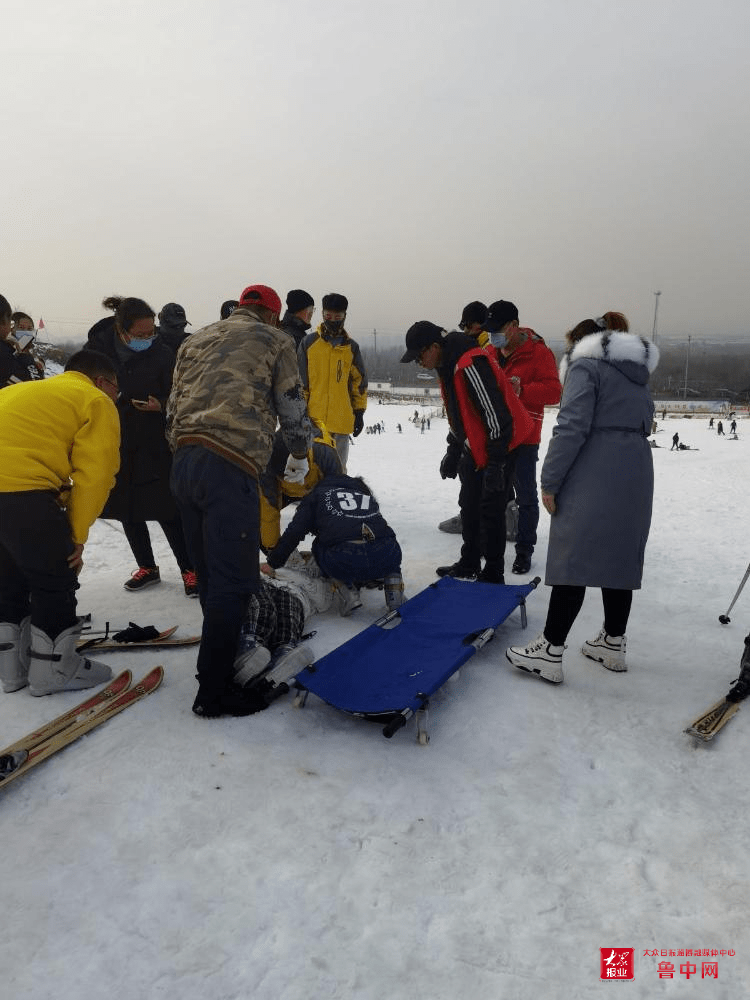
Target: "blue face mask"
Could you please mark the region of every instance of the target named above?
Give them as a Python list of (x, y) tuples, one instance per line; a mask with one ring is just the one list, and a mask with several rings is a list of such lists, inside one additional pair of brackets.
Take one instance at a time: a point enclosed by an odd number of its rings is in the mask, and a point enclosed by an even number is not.
[(506, 343), (506, 339), (504, 334), (499, 331), (494, 331), (489, 334), (491, 344), (498, 349), (504, 347)]
[(150, 338), (142, 339), (135, 339), (131, 340), (127, 343), (127, 347), (133, 351), (140, 352), (147, 350), (152, 344), (155, 338), (154, 336)]

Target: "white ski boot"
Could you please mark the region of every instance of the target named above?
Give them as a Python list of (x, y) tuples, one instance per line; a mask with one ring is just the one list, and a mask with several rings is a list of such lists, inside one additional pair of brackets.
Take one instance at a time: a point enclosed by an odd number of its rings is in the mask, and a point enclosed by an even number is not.
[(19, 625), (5, 622), (0, 624), (0, 679), (4, 693), (10, 693), (25, 687), (28, 683), (30, 632), (30, 617), (26, 617)]
[(389, 611), (395, 610), (402, 605), (405, 599), (404, 592), (404, 585), (401, 572), (395, 572), (397, 573), (387, 574), (384, 579), (384, 594), (387, 607)]
[(625, 660), (626, 646), (626, 636), (615, 637), (609, 636), (603, 626), (599, 633), (594, 639), (584, 642), (581, 651), (585, 656), (600, 663), (607, 669), (614, 672), (626, 672), (627, 668)]
[(525, 647), (509, 647), (506, 651), (506, 657), (511, 664), (524, 671), (535, 674), (548, 682), (557, 684), (563, 681), (562, 659), (565, 646), (553, 646), (546, 639), (543, 631)]
[(30, 695), (41, 696), (63, 691), (84, 689), (96, 686), (111, 679), (112, 671), (109, 666), (82, 656), (76, 651), (76, 643), (80, 636), (81, 626), (77, 623), (61, 633), (54, 641), (42, 630), (32, 625), (30, 629), (31, 638), (30, 660), (28, 676)]
[(271, 654), (269, 650), (258, 642), (251, 625), (247, 624), (242, 626), (233, 668), (234, 672), (233, 682), (242, 687), (261, 675), (267, 668), (271, 658)]
[(299, 673), (306, 667), (314, 662), (315, 657), (310, 645), (303, 643), (287, 643), (277, 648), (274, 652), (271, 663), (271, 667), (263, 680), (273, 687), (277, 687)]
[(339, 612), (342, 617), (348, 617), (355, 610), (362, 607), (362, 603), (359, 589), (355, 587), (350, 587), (339, 581), (334, 581), (338, 593), (339, 601)]

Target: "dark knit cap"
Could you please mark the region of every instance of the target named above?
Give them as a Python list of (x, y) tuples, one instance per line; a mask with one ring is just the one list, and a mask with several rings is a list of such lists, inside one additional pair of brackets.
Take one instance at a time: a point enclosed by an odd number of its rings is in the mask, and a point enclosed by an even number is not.
[(307, 292), (301, 289), (295, 289), (288, 292), (286, 299), (286, 304), (289, 311), (295, 313), (315, 305), (313, 297)]
[(227, 300), (220, 306), (220, 320), (226, 320), (238, 306), (240, 301), (236, 300)]
[(400, 360), (401, 364), (417, 360), (422, 351), (435, 343), (441, 343), (444, 333), (442, 328), (428, 321), (419, 321), (411, 326), (407, 332), (405, 339), (407, 350)]
[(323, 296), (321, 309), (334, 312), (346, 312), (348, 309), (348, 300), (344, 295), (337, 293), (329, 293)]

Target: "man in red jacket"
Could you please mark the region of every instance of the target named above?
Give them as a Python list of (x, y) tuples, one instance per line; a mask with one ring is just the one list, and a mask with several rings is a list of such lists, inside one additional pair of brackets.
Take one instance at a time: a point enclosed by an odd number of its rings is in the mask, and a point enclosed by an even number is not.
[(504, 584), (505, 514), (508, 493), (511, 487), (515, 454), (520, 443), (529, 439), (533, 431), (531, 418), (514, 394), (500, 367), (495, 351), (489, 345), (483, 348), (461, 331), (448, 333), (427, 320), (412, 324), (406, 335), (406, 350), (401, 363), (416, 362), (423, 368), (437, 371), (450, 428), (447, 451), (440, 465), (441, 478), (459, 478), (461, 485), (459, 496), (463, 542), (458, 563), (437, 567), (437, 575), (479, 580), (486, 583)]
[(499, 360), (505, 375), (534, 422), (534, 432), (527, 442), (517, 446), (514, 483), (519, 512), (518, 532), (516, 540), (516, 557), (511, 570), (516, 574), (525, 574), (529, 572), (535, 544), (539, 514), (536, 469), (545, 406), (559, 403), (562, 391), (558, 375), (556, 359), (541, 337), (530, 328), (520, 327), (518, 309), (511, 301), (498, 300), (490, 305), (484, 327), (490, 335), (491, 343), (497, 348)]

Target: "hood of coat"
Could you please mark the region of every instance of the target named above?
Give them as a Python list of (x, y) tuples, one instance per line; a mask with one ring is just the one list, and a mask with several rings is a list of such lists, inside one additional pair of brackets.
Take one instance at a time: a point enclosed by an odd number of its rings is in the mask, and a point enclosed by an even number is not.
[(603, 331), (585, 336), (566, 352), (560, 364), (560, 382), (564, 383), (569, 366), (578, 360), (589, 359), (609, 364), (616, 368), (631, 381), (640, 385), (646, 384), (659, 361), (659, 350), (653, 343), (630, 333)]

